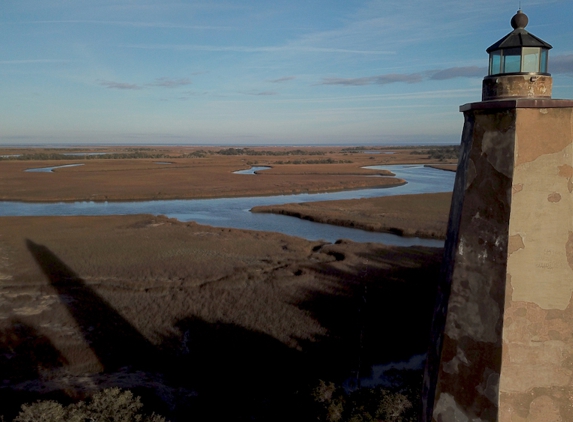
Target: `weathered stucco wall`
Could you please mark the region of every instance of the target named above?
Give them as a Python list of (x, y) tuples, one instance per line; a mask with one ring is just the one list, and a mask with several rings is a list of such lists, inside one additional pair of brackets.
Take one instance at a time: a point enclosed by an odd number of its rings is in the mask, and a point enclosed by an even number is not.
[(453, 254), (445, 259), (445, 283), (450, 284), (451, 288), (444, 329), (443, 344), (437, 381), (432, 420), (443, 422), (456, 421), (495, 421), (498, 409), (498, 387), (501, 364), (501, 341), (503, 309), (505, 295), (506, 257), (511, 194), (511, 179), (513, 167), (516, 109), (502, 111), (479, 110), (466, 112), (466, 124), (473, 121), (472, 130), (464, 130), (463, 144), (469, 151), (465, 162), (461, 162), (458, 171), (465, 181), (464, 185), (458, 184), (454, 193), (454, 200), (460, 207), (459, 223), (451, 220), (451, 231), (458, 234), (448, 238), (446, 248), (453, 248)]
[(573, 421), (573, 209), (573, 108), (518, 109), (516, 131), (516, 150), (509, 238), (506, 293), (503, 336), (503, 356), (500, 389), (500, 422), (560, 422)]
[(552, 80), (551, 76), (535, 75), (502, 75), (498, 76), (491, 76), (484, 78), (482, 85), (482, 101), (506, 98), (551, 98), (552, 92)]
[(434, 321), (433, 346), (430, 350), (425, 379), (425, 421), (450, 422), (558, 422), (573, 421), (573, 101), (545, 100), (541, 103), (527, 102), (510, 107), (492, 102), (474, 104), (464, 110), (465, 122), (462, 138), (462, 155), (458, 170), (445, 253), (444, 275)]

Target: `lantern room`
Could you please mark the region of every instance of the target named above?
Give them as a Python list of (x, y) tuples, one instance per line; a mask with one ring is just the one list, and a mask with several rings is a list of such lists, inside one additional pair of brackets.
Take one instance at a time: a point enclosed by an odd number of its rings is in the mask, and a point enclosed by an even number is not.
[(529, 20), (520, 8), (511, 20), (513, 31), (491, 46), (486, 50), (489, 54), (489, 69), (483, 85), (483, 100), (501, 99), (512, 97), (550, 97), (552, 84), (551, 76), (548, 72), (548, 53), (552, 46), (525, 30)]
[(489, 54), (489, 75), (512, 74), (543, 74), (547, 75), (548, 51), (553, 47), (544, 41), (526, 31), (525, 27), (528, 23), (528, 17), (520, 9), (511, 20), (511, 24), (514, 30), (503, 38), (491, 46), (486, 50)]

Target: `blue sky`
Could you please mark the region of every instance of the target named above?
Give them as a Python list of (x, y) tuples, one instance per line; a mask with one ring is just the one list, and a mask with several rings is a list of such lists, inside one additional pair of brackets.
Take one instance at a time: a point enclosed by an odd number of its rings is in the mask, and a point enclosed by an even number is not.
[[(487, 59), (486, 48), (512, 30), (509, 21), (520, 5), (517, 0), (373, 0), (175, 1), (167, 0), (1, 0), (0, 13), (0, 144), (299, 144), (342, 144), (459, 143), (463, 119), (457, 106), (481, 99), (481, 82), (486, 72)], [(521, 0), (521, 7), (529, 17), (528, 31), (552, 44), (549, 69), (554, 79), (553, 98), (573, 98), (573, 0)]]

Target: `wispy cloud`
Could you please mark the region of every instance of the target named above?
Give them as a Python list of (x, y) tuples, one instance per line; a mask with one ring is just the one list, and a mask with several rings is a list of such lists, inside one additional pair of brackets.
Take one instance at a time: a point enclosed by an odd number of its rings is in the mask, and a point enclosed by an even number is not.
[(168, 88), (172, 88), (189, 85), (192, 83), (190, 79), (186, 78), (177, 79), (173, 79), (165, 77), (155, 79), (155, 82), (147, 84), (150, 86), (163, 87)]
[(160, 77), (162, 78), (157, 78), (152, 82), (142, 85), (132, 83), (111, 81), (107, 80), (98, 80), (96, 81), (99, 85), (107, 87), (107, 88), (125, 90), (139, 90), (145, 87), (175, 88), (176, 88), (193, 84), (189, 78), (184, 78), (176, 79), (165, 77)]
[(370, 85), (374, 84), (383, 85), (397, 83), (408, 83), (410, 84), (422, 82), (427, 79), (434, 80), (443, 80), (461, 77), (471, 78), (476, 77), (483, 77), (487, 72), (486, 67), (472, 66), (466, 67), (454, 67), (438, 70), (433, 70), (425, 72), (415, 73), (397, 73), (363, 77), (353, 78), (323, 78), (319, 85), (335, 85), (358, 86)]
[(185, 91), (184, 93), (183, 91), (183, 95), (193, 96), (197, 96), (209, 94), (208, 93), (207, 91)]
[(274, 91), (249, 91), (247, 92), (241, 92), (241, 93), (246, 95), (261, 96), (271, 96), (278, 95), (278, 93)]
[(430, 76), (430, 79), (435, 80), (442, 80), (451, 79), (459, 77), (483, 77), (487, 72), (487, 68), (478, 66), (468, 66), (466, 67), (453, 67), (437, 71)]
[(268, 80), (268, 82), (275, 83), (280, 83), (290, 81), (296, 79), (296, 77), (294, 76), (286, 76), (276, 79)]
[(573, 54), (568, 55), (562, 55), (550, 57), (549, 64), (549, 71), (552, 73), (573, 73)]
[(125, 48), (146, 49), (161, 49), (166, 50), (189, 51), (226, 52), (251, 53), (274, 53), (287, 52), (310, 53), (341, 53), (350, 54), (373, 55), (388, 55), (395, 54), (395, 51), (383, 50), (365, 50), (349, 49), (295, 45), (271, 46), (260, 46), (256, 47), (250, 46), (226, 46), (204, 45), (174, 44), (124, 44), (120, 46)]
[(423, 75), (419, 73), (412, 74), (389, 74), (366, 77), (354, 78), (323, 78), (322, 85), (337, 85), (358, 86), (374, 84), (382, 85), (400, 82), (411, 83), (417, 83), (423, 81)]
[(229, 30), (238, 29), (233, 27), (223, 26), (201, 25), (186, 25), (167, 22), (148, 22), (126, 21), (100, 20), (39, 20), (37, 21), (3, 22), (5, 24), (7, 23), (15, 25), (30, 24), (79, 24), (116, 26), (140, 28), (181, 29), (206, 30)]
[(132, 84), (128, 83), (111, 81), (101, 80), (96, 81), (101, 85), (111, 89), (128, 90), (137, 90), (142, 89), (142, 87), (136, 84)]
[(72, 61), (73, 60), (69, 60), (47, 59), (25, 59), (23, 60), (0, 60), (0, 64), (9, 65), (31, 64), (52, 63), (68, 63)]

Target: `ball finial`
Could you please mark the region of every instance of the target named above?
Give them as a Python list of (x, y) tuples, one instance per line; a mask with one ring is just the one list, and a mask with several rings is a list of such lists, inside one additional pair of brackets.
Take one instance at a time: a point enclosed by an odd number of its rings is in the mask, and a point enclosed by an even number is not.
[(518, 28), (522, 29), (526, 27), (528, 23), (528, 19), (527, 15), (522, 12), (520, 8), (512, 18), (511, 21), (511, 25), (514, 29), (518, 29)]

